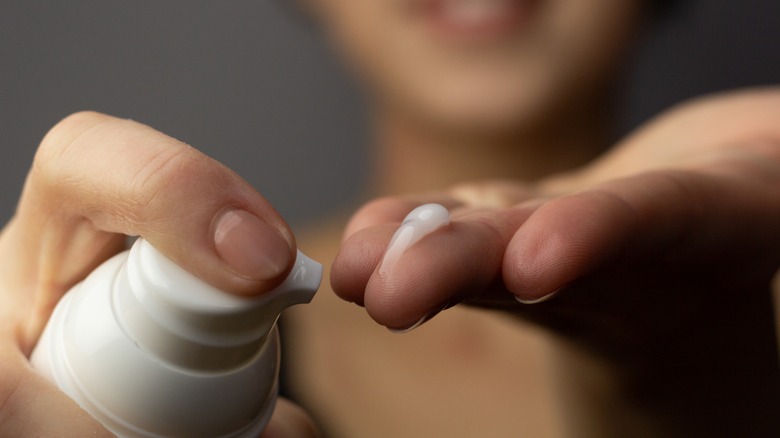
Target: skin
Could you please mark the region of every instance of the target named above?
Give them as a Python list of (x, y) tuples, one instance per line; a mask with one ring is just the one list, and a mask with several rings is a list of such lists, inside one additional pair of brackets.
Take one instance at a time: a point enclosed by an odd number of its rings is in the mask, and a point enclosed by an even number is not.
[(375, 103), (374, 110), (382, 117), (398, 117), (420, 129), (436, 131), (437, 135), (463, 135), (466, 131), (481, 137), (514, 131), (519, 120), (526, 125), (546, 118), (575, 102), (603, 99), (606, 84), (613, 78), (614, 68), (641, 18), (642, 3), (638, 1), (592, 0), (581, 2), (565, 0), (524, 2), (531, 4), (530, 18), (516, 31), (507, 36), (461, 41), (436, 35), (430, 30), (421, 14), (413, 12), (419, 1), (381, 1), (368, 3), (345, 0), (309, 0), (304, 2), (331, 41), (367, 86), (366, 91)]
[[(488, 50), (489, 60), (468, 49), (465, 58), (426, 40), (394, 20), (390, 2), (311, 1), (309, 7), (367, 85), (375, 106), (377, 164), (373, 195), (385, 196), (362, 207), (350, 222), (332, 269), (332, 288), (344, 299), (364, 305), (369, 316), (322, 291), (313, 304), (291, 314), (295, 377), (305, 400), (338, 436), (526, 435), (531, 436), (760, 435), (779, 430), (770, 407), (778, 405), (777, 356), (768, 297), (768, 282), (778, 264), (778, 204), (780, 100), (777, 90), (764, 89), (698, 101), (664, 115), (604, 154), (610, 78), (638, 15), (638, 3), (605, 0), (545, 2), (546, 14), (533, 27), (540, 50)], [(228, 207), (246, 210), (274, 229), (292, 253), (296, 245), (287, 226), (265, 200), (228, 169), (146, 126), (90, 113), (72, 116), (54, 128), (41, 145), (15, 216), (0, 235), (0, 358), (0, 430), (11, 435), (98, 435), (106, 433), (72, 402), (31, 371), (26, 358), (54, 304), (64, 291), (124, 244), (123, 234), (142, 234), (167, 255), (217, 287), (239, 294), (259, 294), (273, 287), (284, 275), (260, 279), (235, 274), (247, 270), (224, 262), (212, 241), (215, 218)], [(452, 209), (453, 223), (420, 241), (400, 259), (392, 277), (377, 275), (376, 268), (399, 221), (417, 204), (439, 201)], [(299, 410), (283, 402), (266, 434), (312, 436), (311, 421)], [(404, 336), (386, 334), (382, 327), (405, 328), (443, 306), (463, 301), (497, 310), (485, 311), (458, 305)], [(512, 296), (533, 300), (558, 289), (558, 296), (538, 305), (520, 305)], [(305, 251), (319, 259), (332, 251), (324, 247)], [(500, 43), (527, 46), (523, 39)]]
[[(323, 257), (340, 246), (330, 273), (332, 289), (343, 299), (363, 306), (372, 320), (391, 329), (403, 329), (430, 315), (427, 323), (402, 336), (375, 330), (358, 309), (320, 293), (312, 305), (292, 310), (293, 328), (286, 337), (292, 348), (293, 381), (301, 385), (299, 393), (335, 437), (407, 433), (411, 424), (415, 435), (467, 436), (480, 431), (490, 436), (685, 436), (730, 435), (773, 436), (780, 428), (772, 409), (780, 394), (770, 283), (780, 261), (776, 221), (780, 200), (775, 189), (780, 172), (779, 89), (763, 88), (713, 96), (686, 103), (659, 116), (587, 166), (531, 182), (489, 180), (465, 183), (426, 193), (384, 196), (363, 206), (349, 222), (341, 244), (316, 236), (302, 238)], [(398, 261), (392, 275), (380, 275), (379, 266), (390, 239), (407, 212), (425, 202), (438, 202), (451, 208), (453, 222), (416, 243)], [(558, 289), (558, 294), (542, 304), (518, 304), (514, 296), (532, 301)]]
[(533, 179), (585, 164), (608, 146), (607, 139), (612, 108), (611, 100), (620, 62), (643, 21), (643, 2), (611, 0), (567, 1), (535, 1), (526, 24), (506, 36), (464, 42), (436, 35), (421, 17), (408, 12), (415, 1), (354, 2), (347, 0), (310, 0), (303, 2), (341, 56), (353, 68), (369, 99), (375, 134), (372, 196), (432, 190), (459, 182), (485, 178), (512, 178)]
[[(605, 386), (642, 421), (637, 424), (623, 424), (607, 411), (594, 436), (655, 431), (664, 436), (751, 432), (759, 437), (780, 429), (771, 407), (777, 405), (780, 392), (770, 284), (780, 262), (776, 218), (780, 210), (780, 136), (776, 116), (780, 107), (780, 90), (764, 89), (702, 100), (672, 111), (629, 138), (589, 166), (572, 173), (553, 176), (533, 184), (487, 182), (413, 197), (388, 197), (367, 205), (353, 218), (330, 275), (333, 288), (342, 298), (363, 305), (376, 322), (392, 328), (403, 328), (440, 309), (443, 303), (464, 302), (493, 308), (547, 327), (573, 356), (586, 354), (609, 379)], [(405, 213), (422, 201), (442, 202), (453, 210), (452, 224), (425, 238), (407, 252), (389, 276), (376, 270), (390, 237)], [(570, 370), (563, 366), (561, 377), (572, 384), (573, 397), (593, 403), (574, 360)], [(558, 295), (540, 304), (522, 305), (513, 299), (536, 300), (556, 291)]]
[[(376, 162), (371, 196), (380, 198), (362, 207), (349, 222), (339, 251), (326, 230), (307, 239), (327, 259), (337, 253), (330, 275), (332, 288), (342, 299), (363, 306), (372, 320), (393, 330), (404, 329), (429, 316), (429, 322), (398, 339), (376, 330), (355, 310), (322, 293), (310, 307), (291, 310), (291, 378), (297, 394), (335, 436), (396, 436), (413, 431), (420, 436), (693, 436), (730, 433), (771, 434), (780, 429), (769, 409), (778, 403), (777, 355), (768, 284), (778, 265), (776, 224), (777, 196), (778, 91), (774, 89), (753, 90), (690, 102), (664, 114), (613, 146), (606, 139), (611, 117), (611, 96), (620, 58), (634, 36), (644, 3), (540, 1), (541, 11), (520, 35), (477, 44), (480, 50), (431, 37), (398, 9), (402, 2), (381, 1), (311, 0), (306, 4), (363, 83), (373, 106)], [(407, 250), (390, 277), (377, 271), (392, 234), (409, 211), (428, 201), (451, 207), (454, 222)], [(557, 296), (543, 303), (523, 306), (514, 299), (537, 300), (557, 291)]]

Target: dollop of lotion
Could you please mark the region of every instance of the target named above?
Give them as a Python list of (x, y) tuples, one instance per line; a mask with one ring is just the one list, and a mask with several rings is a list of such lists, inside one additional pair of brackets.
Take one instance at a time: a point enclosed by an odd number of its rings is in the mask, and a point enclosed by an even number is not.
[(440, 228), (450, 224), (450, 214), (446, 207), (439, 204), (432, 203), (419, 206), (409, 213), (393, 236), (387, 248), (379, 268), (379, 274), (383, 276), (391, 274), (403, 254), (411, 247), (423, 238)]

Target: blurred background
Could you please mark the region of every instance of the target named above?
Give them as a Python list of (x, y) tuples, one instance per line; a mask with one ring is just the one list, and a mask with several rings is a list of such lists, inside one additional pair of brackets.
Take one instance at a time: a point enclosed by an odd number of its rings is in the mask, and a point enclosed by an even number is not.
[[(0, 218), (4, 224), (12, 214), (37, 144), (52, 124), (74, 111), (89, 109), (141, 121), (192, 145), (234, 169), (265, 195), (295, 227), (354, 204), (363, 191), (369, 140), (358, 91), (318, 36), (316, 27), (294, 12), (284, 0), (76, 0), (0, 0)], [(626, 67), (631, 73), (624, 92), (618, 136), (663, 109), (685, 98), (718, 90), (780, 82), (780, 3), (776, 0), (685, 0), (648, 35)]]

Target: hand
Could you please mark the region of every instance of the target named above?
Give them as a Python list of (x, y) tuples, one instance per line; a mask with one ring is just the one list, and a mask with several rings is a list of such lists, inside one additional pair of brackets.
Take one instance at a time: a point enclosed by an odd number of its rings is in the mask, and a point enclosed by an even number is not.
[[(48, 133), (37, 152), (16, 213), (0, 235), (0, 426), (2, 436), (88, 436), (108, 434), (70, 399), (32, 370), (27, 359), (53, 309), (62, 294), (110, 256), (125, 248), (125, 235), (141, 235), (189, 271), (221, 289), (240, 295), (261, 294), (277, 285), (291, 268), (296, 243), (288, 226), (266, 200), (236, 174), (192, 148), (143, 125), (94, 113), (81, 113), (66, 118)], [(284, 424), (300, 423), (305, 414), (295, 413), (284, 400), (267, 436), (283, 436)]]
[[(361, 304), (376, 321), (393, 329), (405, 329), (459, 302), (490, 306), (546, 326), (570, 344), (596, 358), (610, 373), (622, 406), (631, 406), (667, 433), (728, 435), (730, 430), (780, 430), (772, 410), (780, 400), (780, 384), (769, 285), (780, 264), (780, 92), (763, 90), (698, 102), (675, 111), (654, 122), (587, 168), (532, 184), (497, 182), (464, 185), (440, 193), (381, 199), (368, 204), (353, 217), (330, 275), (333, 288), (344, 299)], [(426, 202), (438, 202), (451, 209), (452, 222), (410, 247), (392, 269), (377, 270), (397, 225), (411, 209)], [(540, 300), (557, 293), (553, 298), (533, 306), (516, 302)]]
[(260, 438), (315, 438), (319, 437), (319, 433), (313, 421), (306, 412), (286, 399), (278, 399), (276, 407), (273, 416)]

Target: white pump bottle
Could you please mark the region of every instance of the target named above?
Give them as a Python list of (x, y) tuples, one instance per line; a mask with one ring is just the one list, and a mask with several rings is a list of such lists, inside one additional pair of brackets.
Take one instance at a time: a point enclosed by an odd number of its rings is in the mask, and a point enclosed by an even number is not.
[(242, 298), (222, 292), (192, 275), (161, 254), (143, 239), (138, 239), (131, 249), (107, 261), (65, 295), (55, 310), (31, 358), (33, 366), (58, 386), (112, 432), (122, 437), (256, 437), (264, 428), (273, 411), (277, 394), (280, 348), (275, 323), (280, 312), (293, 304), (309, 302), (319, 286), (323, 272), (320, 265), (299, 252), (293, 269), (287, 279), (274, 290), (255, 298)]

